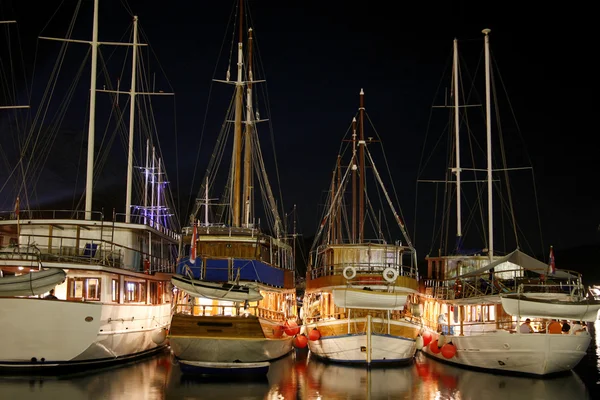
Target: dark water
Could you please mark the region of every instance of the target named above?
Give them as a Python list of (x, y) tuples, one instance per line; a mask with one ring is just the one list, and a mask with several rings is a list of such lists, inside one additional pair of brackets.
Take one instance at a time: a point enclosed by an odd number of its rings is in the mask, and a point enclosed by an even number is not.
[(418, 354), (414, 364), (403, 367), (368, 370), (321, 363), (302, 353), (294, 354), (273, 363), (266, 378), (250, 381), (227, 381), (190, 379), (181, 375), (178, 365), (174, 364), (167, 353), (132, 364), (86, 374), (51, 377), (0, 377), (0, 399), (174, 399), (315, 399), (436, 399), (494, 399), (511, 400), (518, 399), (535, 400), (550, 399), (571, 400), (600, 398), (600, 323), (591, 332), (595, 339), (588, 350), (588, 355), (577, 367), (574, 372), (548, 379), (501, 376), (454, 367), (430, 360)]

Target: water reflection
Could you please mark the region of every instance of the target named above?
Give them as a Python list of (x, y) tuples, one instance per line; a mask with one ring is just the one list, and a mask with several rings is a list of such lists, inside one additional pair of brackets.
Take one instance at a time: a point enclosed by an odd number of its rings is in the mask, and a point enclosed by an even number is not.
[[(189, 378), (181, 374), (178, 365), (172, 363), (168, 354), (125, 366), (92, 373), (54, 377), (20, 377), (0, 376), (0, 398), (13, 399), (65, 398), (70, 399), (207, 399), (221, 398), (250, 400), (337, 399), (437, 399), (503, 399), (587, 399), (591, 398), (584, 384), (577, 374), (573, 373), (550, 379), (542, 379), (504, 376), (472, 371), (439, 363), (426, 358), (419, 353), (414, 363), (404, 367), (371, 370), (323, 363), (304, 354), (292, 354), (273, 363), (267, 376), (261, 379), (231, 381), (227, 380)], [(597, 359), (587, 367), (596, 368)]]

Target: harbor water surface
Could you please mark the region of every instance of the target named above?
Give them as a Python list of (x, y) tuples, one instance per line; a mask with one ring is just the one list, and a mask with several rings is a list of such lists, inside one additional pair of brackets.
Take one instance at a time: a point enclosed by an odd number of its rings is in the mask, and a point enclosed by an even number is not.
[(530, 400), (543, 399), (594, 399), (600, 397), (600, 320), (590, 326), (590, 332), (594, 337), (586, 356), (572, 372), (549, 378), (538, 378), (498, 375), (455, 367), (430, 360), (418, 352), (413, 363), (404, 367), (367, 369), (360, 367), (349, 367), (323, 363), (310, 357), (305, 351), (296, 351), (272, 364), (267, 377), (239, 380), (189, 377), (181, 374), (179, 367), (168, 352), (130, 364), (98, 371), (56, 376), (0, 376), (0, 399), (7, 399), (203, 399), (324, 399), (495, 399), (502, 400), (526, 399)]

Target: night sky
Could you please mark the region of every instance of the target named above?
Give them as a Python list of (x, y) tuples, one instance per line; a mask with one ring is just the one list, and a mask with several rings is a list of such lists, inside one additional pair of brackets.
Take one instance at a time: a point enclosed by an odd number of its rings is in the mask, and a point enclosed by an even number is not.
[[(501, 115), (512, 122), (503, 126), (510, 143), (508, 158), (521, 166), (531, 161), (535, 174), (542, 238), (533, 206), (527, 205), (522, 224), (528, 242), (524, 251), (546, 258), (550, 244), (556, 249), (557, 266), (562, 269), (560, 250), (597, 242), (600, 208), (596, 199), (596, 148), (586, 116), (591, 110), (590, 84), (585, 77), (590, 67), (575, 68), (570, 61), (581, 59), (580, 51), (586, 48), (584, 23), (579, 25), (576, 32), (558, 21), (558, 11), (544, 8), (547, 3), (463, 1), (437, 2), (407, 2), (287, 1), (250, 0), (250, 12), (264, 70), (285, 211), (297, 204), (298, 232), (308, 238), (314, 234), (320, 221), (324, 197), (341, 140), (357, 110), (360, 89), (364, 87), (366, 109), (385, 145), (406, 223), (421, 258), (431, 249), (431, 227), (427, 226), (427, 209), (433, 202), (419, 185), (418, 227), (415, 232), (415, 187), (426, 135), (437, 135), (429, 116), (447, 121), (445, 111), (432, 111), (431, 105), (442, 103), (452, 56), (452, 39), (459, 38), (462, 56), (474, 72), (483, 52), (482, 28), (490, 28), (491, 50), (513, 109), (505, 108)], [(161, 100), (159, 108), (168, 133), (161, 139), (181, 221), (187, 219), (189, 203), (198, 191), (205, 164), (225, 112), (211, 104), (230, 95), (230, 86), (211, 84), (211, 79), (223, 79), (232, 34), (227, 28), (234, 1), (104, 1), (100, 2), (100, 39), (117, 41), (132, 19), (122, 7), (124, 2), (139, 16), (141, 27), (163, 70), (157, 82), (166, 91), (175, 91), (175, 100)], [(35, 39), (39, 35), (61, 35), (61, 23), (69, 20), (75, 1), (67, 0), (51, 24), (41, 31), (61, 2), (55, 1), (2, 0), (0, 11), (2, 19), (17, 19), (25, 62), (31, 71), (34, 56), (38, 74), (53, 64), (53, 56)], [(516, 185), (523, 193), (513, 193), (518, 206), (532, 200), (531, 175), (518, 175), (530, 180)], [(81, 16), (91, 16), (92, 1), (85, 1)], [(205, 129), (202, 147), (197, 149), (204, 123)], [(211, 89), (210, 114), (204, 120)], [(8, 208), (12, 200), (4, 198), (2, 208)], [(565, 46), (574, 35), (581, 40)], [(92, 28), (80, 31), (88, 39)], [(513, 126), (515, 117), (521, 134)], [(479, 139), (485, 143), (484, 131)]]

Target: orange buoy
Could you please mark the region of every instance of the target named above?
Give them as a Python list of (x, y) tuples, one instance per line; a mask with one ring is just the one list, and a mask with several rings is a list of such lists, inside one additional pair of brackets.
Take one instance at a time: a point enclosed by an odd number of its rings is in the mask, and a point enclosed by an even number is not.
[(456, 353), (457, 350), (455, 345), (450, 342), (445, 344), (441, 347), (441, 352), (444, 357), (448, 359), (453, 358)]
[(289, 336), (293, 336), (298, 334), (300, 332), (300, 328), (295, 321), (286, 321), (284, 328), (285, 333)]
[(423, 345), (424, 347), (428, 345), (429, 345), (433, 338), (431, 332), (427, 331), (424, 331), (422, 337), (423, 335)]
[(438, 347), (438, 341), (436, 340), (429, 344), (429, 349), (432, 353), (436, 354), (440, 353), (440, 347)]
[(298, 335), (294, 338), (293, 343), (294, 347), (301, 349), (306, 347), (308, 342), (308, 338), (303, 334), (299, 335)]
[(273, 335), (275, 338), (279, 338), (283, 335), (284, 331), (284, 327), (281, 325), (276, 325), (273, 329)]
[(308, 339), (312, 341), (314, 341), (319, 340), (321, 336), (320, 332), (317, 328), (313, 328), (309, 333), (308, 335)]

